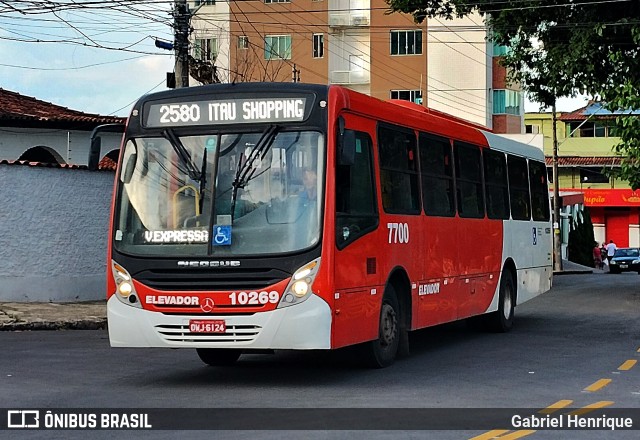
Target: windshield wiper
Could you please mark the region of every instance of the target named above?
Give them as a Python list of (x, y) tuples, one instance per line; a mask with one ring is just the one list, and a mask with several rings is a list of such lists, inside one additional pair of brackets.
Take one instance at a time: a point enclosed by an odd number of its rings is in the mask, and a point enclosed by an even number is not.
[(172, 129), (166, 129), (161, 132), (162, 136), (167, 139), (186, 168), (187, 175), (194, 181), (200, 182), (203, 177), (203, 173), (199, 171), (197, 166), (194, 162), (189, 152), (178, 137), (177, 137)]
[(261, 161), (264, 159), (271, 145), (273, 144), (278, 127), (275, 125), (270, 125), (264, 130), (252, 151), (245, 160), (244, 153), (241, 154), (236, 171), (234, 180), (232, 183), (233, 189), (231, 207), (231, 220), (233, 224), (235, 207), (237, 199), (238, 189), (245, 187), (247, 183), (251, 181), (257, 169), (253, 165), (254, 161), (259, 159)]

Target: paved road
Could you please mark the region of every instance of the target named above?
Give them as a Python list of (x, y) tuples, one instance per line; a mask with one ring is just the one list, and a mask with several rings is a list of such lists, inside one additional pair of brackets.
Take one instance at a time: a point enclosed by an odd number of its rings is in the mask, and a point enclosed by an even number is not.
[[(354, 351), (301, 353), (295, 352), (244, 356), (235, 367), (217, 368), (203, 366), (193, 350), (133, 349), (110, 349), (105, 331), (1, 332), (0, 341), (5, 356), (0, 357), (0, 406), (4, 408), (236, 408), (372, 408), (520, 408), (543, 409), (559, 401), (573, 409), (598, 404), (610, 408), (640, 408), (640, 365), (630, 365), (640, 358), (640, 277), (636, 274), (565, 275), (555, 278), (552, 291), (516, 309), (517, 324), (509, 334), (483, 333), (469, 329), (463, 322), (413, 333), (411, 357), (383, 370), (360, 369)], [(184, 437), (232, 439), (325, 438), (420, 438), (467, 439), (484, 434), (492, 429), (505, 429), (530, 439), (638, 438), (638, 431), (541, 431), (527, 433), (508, 426), (483, 427), (472, 431), (377, 431), (367, 432), (343, 431), (283, 432), (273, 431), (189, 431)], [(176, 433), (166, 431), (138, 432), (106, 432), (32, 431), (23, 433), (12, 432), (12, 438), (126, 438), (176, 438)], [(295, 417), (295, 413), (282, 409), (281, 418)]]

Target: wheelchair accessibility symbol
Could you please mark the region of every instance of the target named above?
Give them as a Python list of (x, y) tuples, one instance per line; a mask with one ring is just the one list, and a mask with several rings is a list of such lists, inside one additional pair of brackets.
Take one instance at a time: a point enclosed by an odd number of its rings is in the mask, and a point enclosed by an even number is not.
[(217, 224), (214, 228), (213, 240), (213, 244), (218, 246), (231, 245), (231, 226), (229, 225), (217, 226)]

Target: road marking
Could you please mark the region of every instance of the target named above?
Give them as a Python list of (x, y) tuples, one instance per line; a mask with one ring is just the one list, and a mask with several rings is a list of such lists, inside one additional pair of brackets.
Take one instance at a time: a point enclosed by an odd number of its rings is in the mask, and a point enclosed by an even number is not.
[(493, 439), (506, 440), (513, 440), (521, 438), (532, 434), (536, 432), (536, 430), (520, 430), (512, 432), (508, 430), (492, 430), (478, 436), (474, 437), (468, 440), (489, 440)]
[(618, 366), (618, 370), (625, 371), (630, 370), (637, 362), (637, 360), (626, 360), (619, 368)]
[(600, 379), (583, 390), (583, 391), (594, 392), (599, 390), (603, 388), (613, 381), (611, 380), (613, 379)]
[(571, 412), (567, 413), (567, 415), (581, 415), (594, 411), (594, 410), (602, 408), (613, 405), (615, 403), (612, 401), (601, 401), (586, 406), (584, 407)]
[(550, 414), (568, 406), (574, 402), (571, 400), (561, 400), (539, 411), (538, 412), (538, 413), (543, 414)]

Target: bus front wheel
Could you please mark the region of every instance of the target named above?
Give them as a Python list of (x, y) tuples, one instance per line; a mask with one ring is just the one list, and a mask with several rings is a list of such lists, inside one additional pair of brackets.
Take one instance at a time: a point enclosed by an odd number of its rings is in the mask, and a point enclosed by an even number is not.
[(376, 368), (384, 368), (394, 363), (397, 354), (400, 340), (400, 309), (396, 293), (394, 287), (389, 285), (385, 290), (381, 308), (379, 323), (379, 332), (378, 339), (369, 342), (365, 344), (367, 365)]
[(226, 366), (231, 365), (236, 362), (242, 353), (242, 350), (236, 349), (223, 349), (201, 348), (196, 349), (198, 355), (203, 362), (211, 366)]

